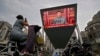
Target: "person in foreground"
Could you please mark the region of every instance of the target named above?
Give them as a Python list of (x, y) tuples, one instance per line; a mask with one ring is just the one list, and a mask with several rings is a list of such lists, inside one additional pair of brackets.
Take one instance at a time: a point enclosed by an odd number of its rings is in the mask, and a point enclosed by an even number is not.
[(13, 27), (10, 33), (10, 40), (16, 41), (18, 46), (20, 47), (18, 48), (20, 52), (22, 51), (25, 46), (27, 38), (27, 35), (25, 34), (24, 33), (22, 30), (24, 27), (29, 26), (28, 21), (25, 19), (24, 19), (22, 15), (20, 15), (16, 16), (17, 19), (13, 26)]

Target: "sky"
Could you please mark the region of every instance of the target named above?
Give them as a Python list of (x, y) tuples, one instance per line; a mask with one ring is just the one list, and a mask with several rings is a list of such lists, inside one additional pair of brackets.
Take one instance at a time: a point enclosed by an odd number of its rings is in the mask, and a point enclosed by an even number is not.
[(6, 21), (13, 25), (16, 20), (16, 16), (19, 15), (19, 14), (24, 16), (24, 18), (27, 18), (29, 22), (29, 24), (34, 25), (34, 24), (38, 25), (42, 25), (40, 10), (41, 9), (46, 8), (59, 6), (72, 4), (77, 3), (77, 22), (80, 30), (83, 31), (89, 21), (91, 21), (93, 16), (99, 11), (100, 11), (100, 0), (0, 0), (0, 22), (1, 20)]

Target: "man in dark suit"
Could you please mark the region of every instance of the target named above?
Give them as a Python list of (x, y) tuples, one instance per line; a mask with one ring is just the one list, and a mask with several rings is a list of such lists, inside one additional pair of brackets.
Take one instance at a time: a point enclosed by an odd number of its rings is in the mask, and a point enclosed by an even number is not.
[(62, 12), (61, 11), (57, 11), (56, 15), (58, 16), (52, 21), (52, 24), (66, 24), (67, 22), (66, 18), (62, 16)]

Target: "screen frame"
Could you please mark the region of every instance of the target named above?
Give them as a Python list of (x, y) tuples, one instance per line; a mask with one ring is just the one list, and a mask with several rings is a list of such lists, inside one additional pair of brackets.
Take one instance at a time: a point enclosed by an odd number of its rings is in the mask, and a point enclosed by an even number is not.
[[(41, 20), (42, 20), (42, 24), (45, 29), (50, 29), (45, 27), (44, 18), (43, 18), (43, 14), (45, 11), (50, 11), (50, 10), (57, 10), (57, 9), (61, 9), (61, 8), (70, 8), (71, 7), (71, 8), (74, 7), (75, 9), (74, 9), (75, 10), (75, 17), (74, 18), (75, 18), (75, 26), (77, 24), (77, 3), (74, 4), (70, 4), (70, 5), (56, 6), (56, 7), (51, 7), (51, 8), (44, 8), (44, 9), (40, 9), (40, 13), (41, 13)], [(57, 27), (50, 27), (50, 28), (57, 28)], [(67, 27), (67, 26), (63, 26), (63, 27)], [(73, 25), (74, 26), (74, 25)], [(62, 27), (62, 26), (61, 26)]]

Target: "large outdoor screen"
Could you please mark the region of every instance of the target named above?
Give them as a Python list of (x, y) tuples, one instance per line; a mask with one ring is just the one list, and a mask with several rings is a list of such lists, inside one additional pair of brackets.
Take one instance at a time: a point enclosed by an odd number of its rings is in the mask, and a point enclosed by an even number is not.
[(77, 4), (73, 4), (71, 5), (67, 5), (55, 7), (43, 9), (41, 9), (41, 13), (43, 24), (45, 29), (50, 28), (61, 27), (70, 26), (74, 26), (76, 23), (76, 16)]

